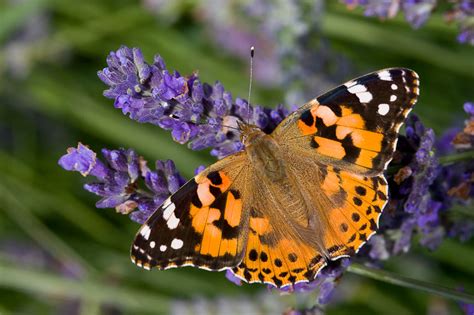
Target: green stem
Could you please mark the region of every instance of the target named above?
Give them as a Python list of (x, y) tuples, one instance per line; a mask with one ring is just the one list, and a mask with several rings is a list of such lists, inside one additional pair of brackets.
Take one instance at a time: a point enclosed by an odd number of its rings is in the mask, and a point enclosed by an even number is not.
[(474, 150), (469, 150), (469, 151), (452, 154), (440, 157), (439, 158), (439, 162), (444, 165), (451, 164), (456, 162), (463, 161), (474, 160)]
[(90, 272), (95, 272), (95, 268), (84, 259), (72, 248), (39, 220), (12, 191), (1, 182), (0, 183), (0, 197), (4, 203), (3, 207), (6, 213), (12, 220), (16, 222), (21, 229), (43, 248), (61, 261), (73, 261), (79, 264), (85, 269)]
[(445, 287), (419, 280), (409, 278), (386, 271), (372, 268), (354, 263), (348, 269), (349, 272), (377, 280), (396, 285), (408, 288), (415, 289), (444, 297), (450, 299), (471, 304), (474, 304), (474, 295), (467, 293), (461, 292)]

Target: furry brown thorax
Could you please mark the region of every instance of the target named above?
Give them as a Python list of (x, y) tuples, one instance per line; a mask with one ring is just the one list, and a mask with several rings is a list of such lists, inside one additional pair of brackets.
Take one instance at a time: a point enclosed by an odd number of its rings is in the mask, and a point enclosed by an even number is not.
[(286, 175), (284, 165), (282, 162), (280, 145), (278, 143), (272, 136), (265, 133), (259, 128), (257, 126), (244, 123), (240, 123), (239, 127), (241, 131), (241, 140), (244, 145), (250, 161), (254, 166), (254, 167), (261, 175), (266, 176), (273, 181), (281, 181)]

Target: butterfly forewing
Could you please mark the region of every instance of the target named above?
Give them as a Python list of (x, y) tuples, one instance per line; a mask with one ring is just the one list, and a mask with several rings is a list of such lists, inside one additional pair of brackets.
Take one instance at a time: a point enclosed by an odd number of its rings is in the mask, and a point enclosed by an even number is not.
[(302, 154), (307, 154), (319, 160), (323, 164), (333, 165), (356, 173), (368, 175), (376, 175), (381, 173), (391, 159), (395, 148), (399, 129), (415, 103), (419, 93), (419, 84), (418, 75), (412, 70), (400, 68), (382, 70), (366, 75), (348, 82), (326, 93), (305, 105), (293, 113), (277, 127), (274, 133), (276, 138), (282, 139), (282, 143), (287, 145)]
[(163, 203), (139, 230), (131, 249), (131, 257), (133, 262), (142, 267), (149, 269), (156, 267), (160, 269), (165, 269), (182, 266), (197, 266), (204, 269), (215, 270), (220, 270), (230, 266), (234, 266), (241, 261), (246, 241), (247, 230), (246, 215), (242, 208), (243, 204), (242, 199), (245, 193), (238, 182), (245, 179), (243, 172), (243, 155), (234, 155), (213, 165), (189, 181)]

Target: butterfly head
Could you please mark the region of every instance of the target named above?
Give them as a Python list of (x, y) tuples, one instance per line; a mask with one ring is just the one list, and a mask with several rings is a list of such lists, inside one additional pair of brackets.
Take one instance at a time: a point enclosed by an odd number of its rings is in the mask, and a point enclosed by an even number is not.
[(238, 127), (240, 131), (240, 139), (243, 144), (247, 147), (255, 143), (264, 136), (266, 135), (259, 127), (252, 124), (250, 124), (240, 121), (238, 121)]

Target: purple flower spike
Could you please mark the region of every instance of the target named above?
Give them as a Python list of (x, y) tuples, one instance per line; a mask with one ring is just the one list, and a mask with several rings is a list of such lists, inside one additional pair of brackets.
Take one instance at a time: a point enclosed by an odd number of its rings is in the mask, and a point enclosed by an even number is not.
[(406, 20), (411, 24), (413, 28), (417, 29), (424, 25), (430, 16), (436, 5), (436, 0), (405, 0), (402, 4), (405, 15)]
[(96, 153), (80, 143), (77, 148), (69, 148), (67, 154), (60, 158), (59, 163), (64, 169), (79, 172), (84, 176), (94, 176), (98, 181), (85, 184), (84, 188), (88, 191), (102, 197), (96, 204), (96, 208), (114, 208), (119, 212), (125, 214), (131, 213), (132, 220), (142, 223), (154, 212), (169, 195), (175, 192), (185, 183), (185, 179), (179, 174), (172, 161), (156, 161), (156, 171), (152, 171), (146, 166), (146, 162), (132, 150), (119, 149), (113, 150), (103, 149), (102, 153), (107, 163), (98, 160)]
[(267, 132), (271, 132), (276, 126), (288, 113), (281, 107), (274, 110), (267, 110), (258, 106), (254, 107), (248, 105), (247, 101), (240, 99), (233, 100), (231, 94), (225, 90), (221, 83), (217, 82), (213, 85), (202, 84), (196, 73), (186, 77), (176, 72), (171, 73), (160, 56), (155, 56), (154, 62), (151, 66), (145, 62), (139, 49), (122, 46), (117, 52), (112, 52), (107, 59), (108, 67), (98, 72), (99, 78), (110, 87), (103, 93), (106, 97), (114, 99), (114, 106), (132, 119), (142, 123), (151, 123), (171, 132), (173, 139), (182, 144), (186, 143), (194, 150), (212, 148), (211, 153), (219, 158), (229, 155), (243, 149), (238, 132), (236, 121), (241, 120), (255, 124)]
[[(345, 4), (351, 9), (360, 6), (364, 9), (364, 14), (371, 17), (375, 16), (383, 20), (394, 18), (399, 11), (403, 12), (407, 21), (414, 29), (418, 29), (425, 24), (433, 12), (437, 8), (440, 1), (434, 0), (344, 0)], [(474, 24), (473, 20), (474, 14), (474, 2), (471, 0), (459, 0), (457, 1), (451, 1), (454, 3), (453, 8), (445, 12), (445, 17), (448, 22), (456, 22), (460, 30), (457, 39), (459, 43), (474, 45)]]

